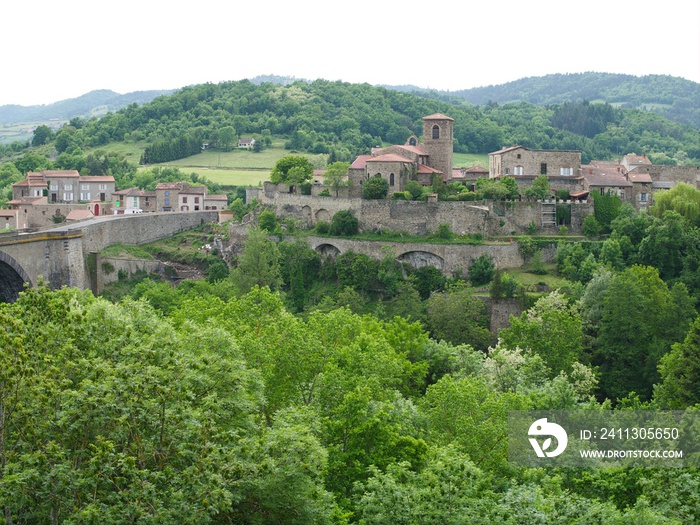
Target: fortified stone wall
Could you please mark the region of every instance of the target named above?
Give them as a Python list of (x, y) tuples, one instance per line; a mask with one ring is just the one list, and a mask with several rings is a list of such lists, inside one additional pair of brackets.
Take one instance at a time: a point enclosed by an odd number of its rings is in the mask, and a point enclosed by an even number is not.
[(98, 252), (110, 244), (124, 244), (131, 245), (152, 242), (192, 228), (200, 226), (206, 223), (218, 221), (218, 211), (197, 211), (180, 213), (168, 212), (118, 216), (97, 219), (75, 224), (70, 228), (83, 231), (83, 247), (84, 253)]
[[(527, 202), (523, 201), (503, 202), (486, 201), (470, 202), (442, 201), (438, 202), (379, 200), (369, 200), (353, 198), (308, 196), (276, 191), (274, 185), (266, 185), (263, 189), (248, 193), (248, 199), (257, 198), (265, 205), (274, 207), (280, 217), (294, 217), (311, 227), (320, 221), (330, 221), (335, 213), (342, 210), (351, 210), (358, 219), (361, 231), (380, 230), (384, 229), (418, 235), (435, 232), (440, 224), (448, 224), (452, 232), (459, 234), (480, 234), (489, 236), (522, 234), (530, 230), (532, 223), (540, 233), (557, 233), (558, 227), (542, 227), (542, 206), (555, 203)], [(571, 209), (571, 224), (567, 227), (570, 234), (581, 234), (583, 219), (593, 212), (593, 203), (559, 203)]]

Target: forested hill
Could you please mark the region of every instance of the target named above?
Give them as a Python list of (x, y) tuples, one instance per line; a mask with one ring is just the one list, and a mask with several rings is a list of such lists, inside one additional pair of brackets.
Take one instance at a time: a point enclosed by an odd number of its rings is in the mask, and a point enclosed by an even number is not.
[(90, 121), (79, 131), (84, 144), (90, 146), (125, 140), (170, 141), (175, 145), (185, 143), (196, 145), (206, 141), (213, 147), (226, 147), (226, 137), (256, 135), (285, 137), (288, 149), (332, 156), (330, 160), (348, 160), (383, 143), (404, 143), (411, 134), (422, 134), (422, 117), (435, 113), (445, 113), (455, 120), (454, 139), (456, 152), (488, 153), (513, 144), (539, 149), (576, 149), (582, 151), (583, 160), (615, 158), (628, 153), (648, 154), (655, 163), (683, 163), (700, 161), (700, 132), (690, 126), (679, 124), (645, 111), (620, 109), (604, 104), (585, 103), (538, 106), (527, 103), (476, 106), (468, 103), (435, 99), (368, 85), (318, 80), (313, 82), (297, 81), (288, 85), (279, 85), (268, 82), (257, 84), (244, 80), (186, 87), (168, 96), (159, 97), (141, 106), (133, 105), (97, 120)]
[(606, 102), (624, 108), (637, 108), (656, 112), (672, 120), (700, 128), (700, 84), (682, 78), (665, 75), (651, 75), (639, 77), (631, 75), (589, 72), (577, 74), (555, 74), (537, 77), (530, 77), (499, 85), (494, 85), (452, 92), (449, 95), (461, 98), (475, 104), (500, 103), (525, 101), (538, 105), (558, 104), (567, 102), (596, 101)]
[(25, 122), (45, 121), (53, 119), (66, 120), (76, 117), (89, 117), (94, 115), (99, 116), (111, 111), (116, 111), (133, 103), (142, 104), (150, 101), (158, 96), (170, 94), (174, 90), (156, 90), (131, 92), (123, 95), (110, 90), (94, 90), (79, 97), (60, 101), (52, 104), (31, 106), (9, 105), (0, 106), (0, 122), (4, 124), (11, 124)]

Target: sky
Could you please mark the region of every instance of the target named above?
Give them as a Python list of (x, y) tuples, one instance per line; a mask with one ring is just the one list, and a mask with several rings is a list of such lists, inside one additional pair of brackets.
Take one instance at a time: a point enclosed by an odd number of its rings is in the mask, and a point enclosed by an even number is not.
[(232, 0), (185, 1), (143, 0), (62, 0), (33, 0), (29, 2), (6, 2), (0, 10), (0, 104), (39, 105), (76, 97), (96, 89), (109, 89), (119, 93), (157, 89), (177, 89), (188, 85), (235, 80), (269, 74), (312, 80), (319, 78), (377, 85), (407, 85), (452, 91), (509, 82), (523, 78), (557, 73), (604, 72), (636, 75), (665, 74), (700, 82), (700, 0), (597, 0), (575, 1), (533, 0), (429, 1), (361, 0), (338, 2), (313, 0), (244, 2)]

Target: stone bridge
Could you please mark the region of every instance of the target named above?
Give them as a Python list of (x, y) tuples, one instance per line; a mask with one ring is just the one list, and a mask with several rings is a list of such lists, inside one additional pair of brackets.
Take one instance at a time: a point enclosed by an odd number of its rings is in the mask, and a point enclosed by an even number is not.
[(218, 221), (218, 211), (203, 211), (199, 212), (178, 212), (107, 216), (34, 233), (12, 232), (0, 234), (0, 300), (9, 302), (14, 301), (27, 282), (31, 287), (41, 279), (54, 289), (64, 286), (84, 288), (94, 288), (91, 279), (95, 276), (88, 269), (88, 255), (99, 251), (111, 244), (122, 244), (133, 245), (152, 242), (207, 223)]
[(518, 250), (519, 246), (517, 242), (510, 242), (486, 245), (414, 243), (367, 241), (349, 239), (318, 237), (309, 237), (308, 241), (311, 248), (320, 253), (325, 257), (334, 257), (348, 251), (365, 254), (375, 259), (381, 259), (389, 253), (400, 262), (406, 262), (417, 268), (424, 266), (434, 266), (448, 275), (453, 275), (459, 271), (466, 272), (470, 265), (472, 259), (476, 259), (483, 254), (487, 254), (492, 257), (496, 268), (513, 268), (522, 266), (524, 262)]

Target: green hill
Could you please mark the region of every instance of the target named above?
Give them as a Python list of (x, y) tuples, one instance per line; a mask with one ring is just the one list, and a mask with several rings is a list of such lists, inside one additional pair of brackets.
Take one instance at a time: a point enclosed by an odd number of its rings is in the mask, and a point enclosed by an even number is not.
[(451, 92), (451, 95), (475, 104), (519, 102), (523, 101), (538, 105), (560, 104), (567, 102), (594, 101), (606, 102), (617, 107), (642, 109), (655, 112), (677, 122), (691, 125), (700, 129), (700, 84), (686, 79), (664, 75), (650, 75), (639, 77), (630, 75), (588, 72), (577, 74), (555, 74), (537, 77), (528, 77), (504, 84), (476, 88)]

